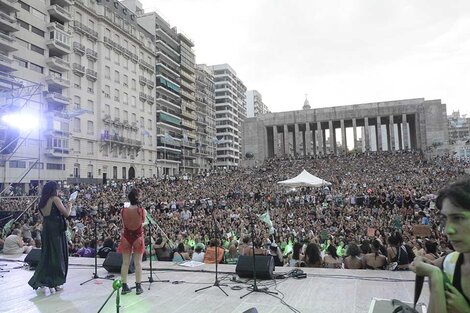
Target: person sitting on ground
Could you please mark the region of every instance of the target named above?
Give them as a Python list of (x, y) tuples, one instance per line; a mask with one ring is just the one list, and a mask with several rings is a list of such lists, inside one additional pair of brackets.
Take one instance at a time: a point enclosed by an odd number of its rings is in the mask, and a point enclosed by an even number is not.
[(96, 251), (96, 241), (94, 240), (90, 240), (92, 241), (87, 241), (84, 246), (77, 251), (75, 255), (79, 257), (95, 257)]
[(386, 269), (387, 262), (387, 258), (383, 255), (380, 253), (381, 247), (381, 242), (376, 239), (372, 241), (371, 249), (372, 253), (366, 254), (363, 258), (364, 268), (374, 270), (379, 269), (383, 270)]
[(426, 240), (424, 245), (426, 253), (424, 256), (425, 257), (430, 260), (433, 261), (438, 259), (439, 257), (438, 253), (437, 252), (437, 243), (433, 240)]
[(396, 270), (408, 270), (409, 265), (413, 259), (410, 255), (408, 251), (403, 243), (403, 239), (400, 233), (396, 231), (396, 233), (389, 236), (388, 240), (389, 246), (387, 249), (387, 256), (390, 263), (396, 262), (397, 266)]
[(21, 236), (21, 230), (19, 229), (14, 229), (11, 234), (12, 235), (7, 236), (4, 242), (3, 249), (3, 254), (11, 255), (18, 254), (28, 253), (32, 250), (32, 246), (29, 246), (25, 245)]
[(276, 243), (272, 243), (269, 245), (269, 249), (267, 253), (273, 257), (274, 262), (274, 266), (283, 266), (283, 259), (282, 252), (279, 247)]
[(171, 256), (171, 252), (169, 248), (167, 246), (167, 241), (159, 236), (154, 245), (155, 253), (156, 256), (158, 261), (170, 261), (172, 260)]
[(205, 253), (204, 258), (204, 263), (209, 264), (215, 264), (216, 262), (216, 244), (217, 246), (217, 262), (218, 264), (222, 263), (224, 256), (224, 250), (220, 245), (218, 240), (216, 239), (211, 239), (210, 244)]
[(193, 261), (202, 262), (204, 261), (204, 257), (205, 253), (203, 249), (204, 249), (204, 245), (202, 243), (198, 243), (197, 245), (196, 243), (195, 249), (193, 253), (192, 258)]
[(173, 260), (171, 260), (175, 263), (181, 263), (188, 260), (192, 260), (191, 259), (189, 255), (185, 250), (185, 247), (183, 242), (179, 243), (173, 257)]
[(293, 246), (292, 252), (288, 257), (288, 266), (291, 267), (299, 267), (301, 266), (301, 262), (303, 262), (304, 256), (301, 251), (302, 249), (302, 244), (298, 242), (295, 242)]
[(348, 246), (347, 251), (347, 256), (344, 260), (344, 268), (347, 269), (363, 269), (363, 261), (360, 257), (361, 251), (358, 246), (354, 243), (350, 243)]
[(323, 259), (323, 266), (327, 268), (341, 268), (342, 266), (342, 258), (340, 258), (337, 254), (337, 248), (331, 243), (327, 248), (326, 253)]
[(239, 254), (241, 256), (249, 255), (248, 254), (250, 250), (251, 252), (251, 248), (249, 244), (250, 240), (250, 237), (248, 236), (244, 236), (241, 243), (238, 248)]
[(306, 248), (304, 258), (306, 267), (313, 267), (317, 268), (322, 267), (323, 263), (322, 257), (321, 256), (321, 252), (319, 246), (315, 243), (309, 243)]
[(110, 252), (114, 252), (116, 251), (114, 243), (115, 242), (111, 239), (113, 238), (106, 238), (103, 243), (103, 245), (98, 251), (98, 256), (101, 258), (106, 258), (109, 253)]

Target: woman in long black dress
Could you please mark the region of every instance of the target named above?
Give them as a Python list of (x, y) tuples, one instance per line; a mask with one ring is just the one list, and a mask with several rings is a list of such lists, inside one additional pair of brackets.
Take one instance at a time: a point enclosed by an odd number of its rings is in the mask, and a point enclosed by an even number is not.
[(42, 245), (41, 258), (33, 276), (28, 283), (35, 290), (42, 287), (48, 287), (57, 291), (62, 290), (62, 285), (65, 283), (68, 269), (68, 247), (65, 233), (66, 229), (66, 223), (65, 218), (69, 216), (71, 211), (71, 200), (65, 207), (62, 203), (58, 195), (56, 182), (51, 181), (45, 184), (42, 190), (42, 194), (38, 206), (40, 212), (43, 217), (43, 226), (41, 235)]

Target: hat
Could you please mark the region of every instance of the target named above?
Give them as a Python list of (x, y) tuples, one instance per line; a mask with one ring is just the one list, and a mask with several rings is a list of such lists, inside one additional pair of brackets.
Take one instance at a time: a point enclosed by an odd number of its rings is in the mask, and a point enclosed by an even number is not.
[(198, 243), (195, 245), (195, 249), (200, 248), (201, 249), (205, 249), (205, 248), (204, 244), (200, 243)]

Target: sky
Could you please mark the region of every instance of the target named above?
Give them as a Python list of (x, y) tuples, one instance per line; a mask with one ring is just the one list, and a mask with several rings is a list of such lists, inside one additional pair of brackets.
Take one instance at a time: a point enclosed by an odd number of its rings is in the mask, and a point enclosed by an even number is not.
[(457, 110), (462, 114), (470, 114), (470, 0), (439, 1), (435, 0), (273, 0), (140, 0), (146, 12), (155, 10), (173, 26), (193, 40), (197, 63), (212, 64), (229, 63), (248, 90), (255, 89), (262, 93), (263, 101), (273, 113), (302, 109), (306, 93), (312, 108), (317, 108), (364, 103), (415, 98), (438, 99), (447, 104), (447, 115)]

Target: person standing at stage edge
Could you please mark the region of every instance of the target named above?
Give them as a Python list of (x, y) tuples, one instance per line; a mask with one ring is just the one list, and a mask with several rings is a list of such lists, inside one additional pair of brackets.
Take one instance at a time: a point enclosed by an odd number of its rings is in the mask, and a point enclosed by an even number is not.
[(134, 188), (129, 192), (128, 197), (130, 203), (130, 207), (124, 207), (121, 211), (122, 220), (124, 228), (118, 248), (118, 252), (122, 254), (123, 262), (121, 267), (122, 295), (132, 292), (127, 283), (128, 271), (130, 263), (131, 254), (133, 253), (136, 281), (136, 294), (140, 294), (144, 292), (141, 286), (142, 274), (142, 256), (145, 250), (143, 223), (146, 218), (146, 211), (140, 206), (140, 202), (139, 200), (140, 194), (138, 189)]
[(66, 282), (66, 278), (68, 269), (68, 247), (65, 232), (67, 227), (65, 218), (70, 215), (73, 200), (68, 202), (65, 207), (58, 196), (57, 183), (51, 180), (45, 184), (42, 190), (42, 194), (38, 206), (39, 211), (43, 218), (41, 237), (41, 257), (37, 267), (33, 276), (28, 283), (35, 290), (39, 288), (48, 287), (52, 290), (59, 291), (63, 289), (62, 285)]
[(457, 182), (440, 191), (436, 203), (445, 224), (445, 231), (453, 246), (456, 250), (448, 255), (432, 261), (424, 257), (417, 257), (412, 263), (410, 267), (417, 275), (429, 277), (430, 298), (428, 312), (433, 313), (466, 313), (470, 312), (470, 179)]

